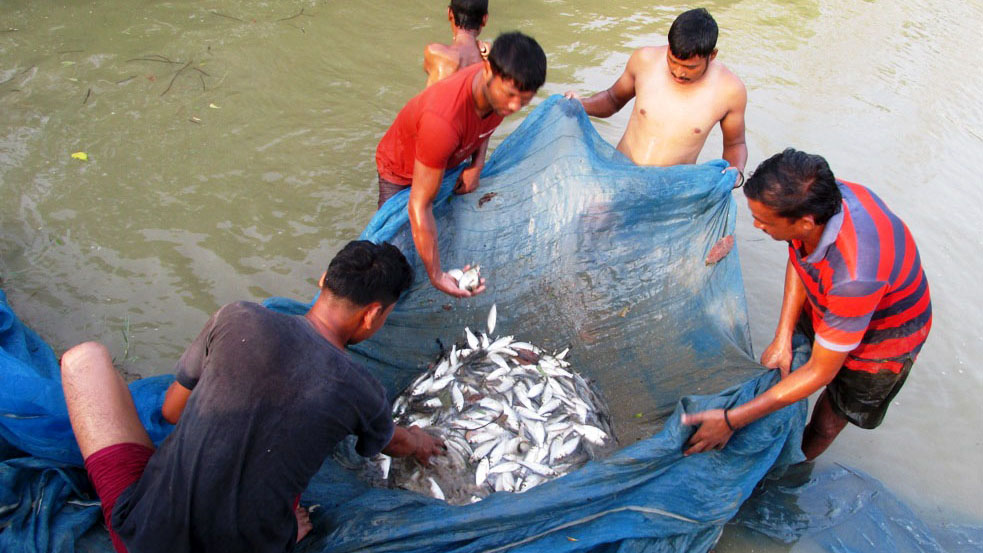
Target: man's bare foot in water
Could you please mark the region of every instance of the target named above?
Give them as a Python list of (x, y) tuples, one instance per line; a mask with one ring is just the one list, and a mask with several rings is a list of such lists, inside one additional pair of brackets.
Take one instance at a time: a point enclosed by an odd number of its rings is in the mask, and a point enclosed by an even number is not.
[(297, 535), (297, 542), (301, 541), (312, 529), (312, 525), (308, 510), (302, 506), (298, 505), (295, 510), (295, 514), (297, 522), (297, 526), (298, 530)]

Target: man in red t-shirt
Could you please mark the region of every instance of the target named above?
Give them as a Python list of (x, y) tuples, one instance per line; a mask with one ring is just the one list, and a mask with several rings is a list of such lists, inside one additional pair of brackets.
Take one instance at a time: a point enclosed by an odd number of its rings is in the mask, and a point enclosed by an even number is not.
[(376, 159), (379, 176), (379, 208), (390, 196), (410, 186), (408, 209), (413, 240), (431, 282), (438, 289), (455, 297), (467, 297), (484, 291), (483, 284), (473, 291), (460, 289), (455, 279), (442, 270), (437, 245), (437, 231), (432, 208), (445, 171), (470, 159), (470, 165), (459, 175), (454, 191), (461, 195), (477, 189), (490, 137), (503, 118), (527, 105), (545, 80), (546, 66), (545, 53), (535, 40), (517, 31), (500, 35), (495, 41), (487, 59), (464, 69), (426, 89), (408, 102), (384, 136), (377, 149)]
[[(761, 364), (781, 370), (782, 380), (749, 402), (729, 409), (717, 409), (683, 416), (682, 424), (701, 425), (689, 442), (687, 454), (722, 448), (736, 429), (825, 388), (818, 399), (803, 436), (802, 450), (808, 460), (815, 458), (829, 446), (848, 422), (864, 429), (876, 428), (903, 384), (931, 329), (932, 313), (929, 288), (915, 243), (906, 225), (870, 190), (860, 185), (836, 180), (823, 157), (789, 149), (762, 162), (743, 188), (756, 226), (776, 240), (789, 241), (789, 255), (782, 308), (775, 338), (762, 355)], [(811, 357), (791, 375), (792, 337), (797, 329), (812, 341)]]

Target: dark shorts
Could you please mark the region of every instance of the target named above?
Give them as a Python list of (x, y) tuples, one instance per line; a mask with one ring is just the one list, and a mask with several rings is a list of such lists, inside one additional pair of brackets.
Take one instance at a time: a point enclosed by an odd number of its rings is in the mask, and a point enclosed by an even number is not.
[(829, 398), (835, 411), (856, 426), (867, 429), (873, 429), (880, 425), (891, 402), (905, 383), (914, 361), (910, 358), (905, 361), (901, 370), (897, 373), (887, 370), (872, 373), (841, 368), (834, 380), (827, 387)]
[(119, 553), (127, 553), (126, 548), (112, 527), (111, 518), (114, 506), (121, 493), (140, 478), (150, 458), (155, 450), (144, 445), (133, 443), (122, 443), (103, 448), (90, 455), (85, 461), (85, 467), (101, 501), (105, 524), (109, 532), (115, 550)]
[[(892, 401), (906, 380), (915, 359), (908, 357), (898, 373), (885, 369), (875, 373), (853, 370), (842, 366), (833, 381), (828, 384), (826, 390), (835, 412), (854, 425), (866, 429), (873, 429), (880, 425)], [(815, 337), (808, 315), (798, 318), (797, 331), (807, 339), (810, 349)]]
[(384, 179), (380, 175), (378, 178), (379, 193), (377, 209), (382, 207), (383, 204), (390, 198), (397, 193), (409, 187), (409, 185), (400, 185)]

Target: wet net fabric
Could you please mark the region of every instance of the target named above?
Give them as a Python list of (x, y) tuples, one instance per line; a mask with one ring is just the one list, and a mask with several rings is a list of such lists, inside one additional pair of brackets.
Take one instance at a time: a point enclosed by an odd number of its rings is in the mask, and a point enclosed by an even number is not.
[[(394, 196), (371, 221), (362, 237), (393, 242), (409, 256), (417, 282), (396, 307), (382, 332), (352, 350), (395, 395), (445, 347), (461, 337), (464, 326), (481, 327), (491, 304), (498, 304), (497, 332), (559, 350), (570, 346), (572, 367), (595, 381), (611, 407), (622, 447), (610, 457), (521, 494), (497, 493), (474, 505), (456, 507), (408, 491), (372, 488), (334, 460), (327, 460), (304, 494), (301, 502), (311, 508), (314, 531), (296, 547), (298, 551), (541, 552), (603, 551), (607, 552), (708, 551), (750, 496), (738, 520), (777, 539), (793, 541), (814, 531), (837, 537), (835, 527), (850, 522), (859, 534), (878, 543), (896, 543), (895, 530), (923, 548), (878, 550), (935, 551), (936, 540), (912, 514), (880, 487), (877, 501), (830, 514), (821, 499), (834, 496), (844, 480), (813, 475), (795, 486), (755, 488), (765, 475), (800, 459), (799, 448), (806, 410), (804, 401), (772, 414), (739, 431), (723, 451), (683, 458), (681, 451), (691, 429), (679, 426), (680, 413), (745, 403), (774, 383), (776, 373), (762, 370), (752, 359), (737, 249), (714, 265), (704, 262), (712, 246), (734, 230), (733, 172), (724, 173), (724, 162), (661, 169), (635, 167), (599, 137), (578, 104), (553, 97), (537, 108), (488, 160), (478, 192), (459, 197), (450, 193), (457, 172), (448, 174), (435, 205), (444, 268), (478, 263), (489, 289), (477, 298), (457, 301), (436, 292), (422, 275), (406, 222), (406, 192)], [(0, 552), (112, 551), (67, 420), (55, 356), (47, 345), (21, 324), (0, 295), (0, 548)], [(154, 441), (163, 440), (170, 428), (158, 414), (170, 377), (155, 377), (131, 384), (137, 408)], [(267, 307), (288, 312), (304, 312), (309, 304), (274, 297)], [(870, 551), (859, 541), (822, 542), (832, 551)], [(874, 480), (854, 480), (846, 495), (880, 486)], [(979, 538), (969, 528), (962, 543)]]

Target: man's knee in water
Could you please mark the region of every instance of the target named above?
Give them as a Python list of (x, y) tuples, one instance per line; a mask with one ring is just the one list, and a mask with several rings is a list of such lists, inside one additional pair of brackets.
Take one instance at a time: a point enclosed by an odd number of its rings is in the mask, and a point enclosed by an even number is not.
[(112, 359), (108, 350), (103, 344), (92, 341), (82, 343), (75, 346), (70, 349), (63, 354), (61, 360), (61, 368), (62, 378), (83, 375), (91, 370), (99, 360), (108, 359)]

